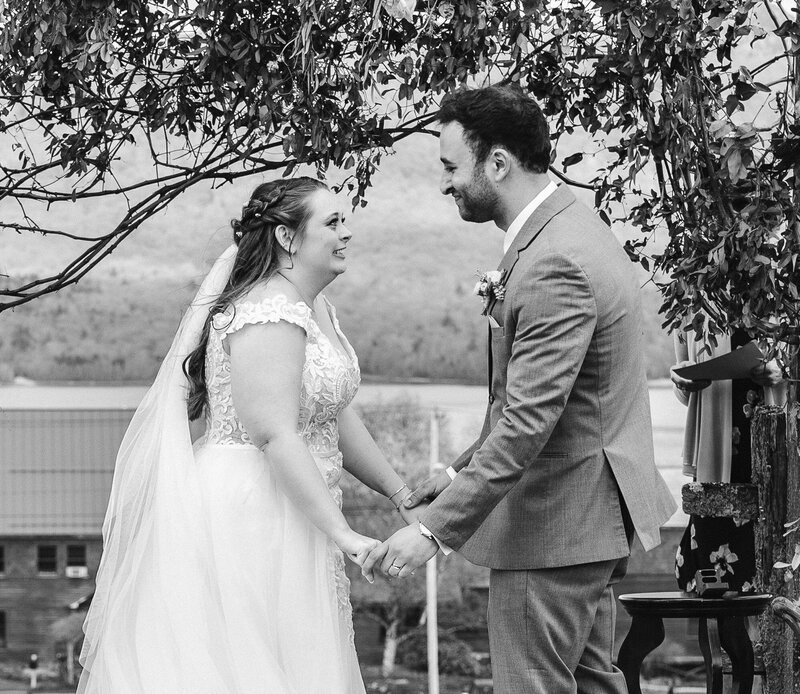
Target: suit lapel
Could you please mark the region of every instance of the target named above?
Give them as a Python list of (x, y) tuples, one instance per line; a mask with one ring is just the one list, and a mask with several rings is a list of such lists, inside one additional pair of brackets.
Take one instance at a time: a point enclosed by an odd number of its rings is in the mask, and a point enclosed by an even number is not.
[[(497, 269), (503, 274), (503, 283), (506, 284), (517, 262), (520, 253), (528, 247), (537, 237), (545, 226), (552, 218), (575, 202), (575, 195), (564, 185), (560, 185), (555, 191), (546, 198), (543, 202), (532, 214), (523, 226), (502, 259)], [(486, 313), (490, 315), (497, 300), (493, 299)]]

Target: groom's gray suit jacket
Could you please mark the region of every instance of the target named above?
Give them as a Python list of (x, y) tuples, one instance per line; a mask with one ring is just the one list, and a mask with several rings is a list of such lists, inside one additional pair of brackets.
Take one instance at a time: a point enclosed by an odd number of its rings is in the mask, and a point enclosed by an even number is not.
[(437, 538), (477, 564), (497, 569), (528, 569), (565, 566), (624, 557), (629, 553), (621, 500), (645, 549), (660, 544), (659, 528), (677, 508), (654, 462), (648, 391), (643, 358), (641, 306), (633, 266), (612, 232), (562, 185), (532, 214), (505, 255), (498, 270), (505, 271), (505, 298), (490, 305), (490, 314), (500, 326), (491, 328), (489, 405), (481, 437), (453, 465), (460, 472), (446, 490), (422, 513), (421, 520)]

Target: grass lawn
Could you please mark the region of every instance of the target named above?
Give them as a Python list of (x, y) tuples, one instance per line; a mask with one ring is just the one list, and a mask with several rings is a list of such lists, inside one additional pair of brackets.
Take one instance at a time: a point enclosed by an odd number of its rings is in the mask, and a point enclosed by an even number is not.
[[(408, 670), (398, 666), (392, 678), (382, 678), (379, 666), (363, 666), (362, 670), (366, 691), (370, 694), (428, 694), (428, 680), (427, 673)], [(455, 694), (470, 693), (472, 685), (476, 678), (456, 675), (440, 675), (440, 694)], [(479, 688), (476, 692), (491, 691), (491, 689), (485, 690)]]
[[(384, 679), (380, 673), (380, 668), (376, 666), (362, 666), (366, 691), (370, 694), (376, 693), (385, 694), (428, 694), (427, 673), (417, 672), (398, 667), (393, 677)], [(694, 694), (698, 692), (705, 692), (705, 684), (703, 674), (699, 672), (684, 672), (676, 670), (668, 674), (658, 667), (648, 674), (643, 672), (642, 681), (643, 692), (650, 694), (671, 694), (676, 691), (682, 694)], [(440, 694), (488, 694), (492, 692), (491, 686), (481, 686), (481, 682), (491, 681), (478, 679), (475, 689), (471, 689), (477, 678), (453, 675), (440, 675)], [(762, 692), (760, 677), (754, 683), (753, 694), (758, 694)]]

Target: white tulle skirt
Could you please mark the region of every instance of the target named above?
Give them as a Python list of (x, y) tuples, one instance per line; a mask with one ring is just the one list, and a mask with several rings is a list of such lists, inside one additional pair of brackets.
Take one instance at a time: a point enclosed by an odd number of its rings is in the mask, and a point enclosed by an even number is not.
[(182, 508), (194, 510), (195, 524), (178, 523), (180, 534), (170, 526), (169, 500), (160, 503), (156, 522), (147, 530), (153, 537), (135, 575), (131, 575), (109, 600), (107, 621), (81, 679), (79, 694), (361, 694), (365, 692), (354, 647), (348, 592), (341, 553), (282, 493), (263, 454), (254, 448), (206, 445), (197, 450), (191, 477), (181, 484)]

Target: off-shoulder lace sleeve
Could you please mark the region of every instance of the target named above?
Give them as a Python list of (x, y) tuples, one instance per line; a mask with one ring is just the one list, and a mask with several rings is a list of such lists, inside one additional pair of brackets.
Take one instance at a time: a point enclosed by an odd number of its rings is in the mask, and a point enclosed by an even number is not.
[(228, 307), (225, 311), (214, 316), (212, 323), (214, 328), (223, 338), (237, 331), (250, 324), (276, 323), (280, 321), (284, 321), (295, 324), (303, 328), (307, 335), (312, 331), (314, 325), (309, 307), (303, 302), (291, 303), (285, 295), (281, 294), (257, 302), (249, 301), (238, 302)]

